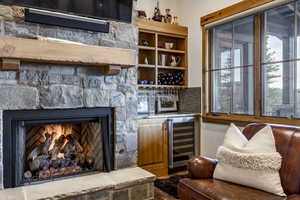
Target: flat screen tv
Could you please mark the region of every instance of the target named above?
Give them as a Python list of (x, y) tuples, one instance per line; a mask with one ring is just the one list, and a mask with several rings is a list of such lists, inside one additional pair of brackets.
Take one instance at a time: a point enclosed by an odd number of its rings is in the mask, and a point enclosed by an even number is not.
[(53, 11), (75, 15), (99, 19), (108, 19), (125, 22), (131, 22), (132, 14), (132, 0), (0, 0), (0, 3), (3, 3), (23, 6), (31, 8), (35, 8), (45, 10)]

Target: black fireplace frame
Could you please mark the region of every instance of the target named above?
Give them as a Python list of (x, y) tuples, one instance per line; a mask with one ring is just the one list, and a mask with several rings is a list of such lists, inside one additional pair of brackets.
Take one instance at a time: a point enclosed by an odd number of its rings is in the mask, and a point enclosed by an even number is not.
[(91, 108), (69, 109), (56, 109), (34, 110), (16, 110), (18, 111), (7, 110), (3, 111), (3, 180), (4, 188), (12, 188), (24, 185), (18, 174), (20, 170), (18, 166), (18, 159), (20, 159), (17, 152), (16, 152), (19, 141), (18, 135), (20, 134), (21, 128), (28, 124), (40, 124), (63, 123), (69, 123), (89, 121), (97, 121), (102, 123), (103, 137), (104, 170), (108, 172), (114, 170), (114, 161), (115, 157), (114, 148), (115, 150), (114, 142), (115, 138), (114, 121), (114, 108), (102, 107), (104, 108)]

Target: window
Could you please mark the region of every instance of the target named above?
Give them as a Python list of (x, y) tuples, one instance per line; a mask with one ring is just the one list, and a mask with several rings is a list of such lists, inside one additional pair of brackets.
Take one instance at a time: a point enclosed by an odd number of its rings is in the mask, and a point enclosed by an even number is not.
[(261, 12), (251, 16), (213, 27), (209, 29), (210, 40), (209, 44), (210, 50), (210, 64), (207, 71), (210, 79), (210, 90), (211, 100), (208, 112), (225, 116), (221, 114), (255, 115), (255, 119), (262, 118), (269, 119), (269, 117), (296, 118), (300, 119), (300, 14), (300, 0)]
[[(297, 70), (297, 44), (295, 43), (298, 39), (297, 35), (300, 35), (295, 31), (296, 23), (300, 20), (296, 19), (300, 16), (295, 17), (296, 3), (292, 3), (266, 11), (264, 15), (264, 21), (265, 25), (264, 29), (263, 62), (262, 66), (263, 78), (263, 116), (288, 117), (292, 117), (298, 115), (296, 101), (297, 103), (297, 76), (295, 76), (299, 70)], [(300, 5), (298, 1), (296, 5)]]
[(253, 76), (253, 62), (254, 40), (254, 18), (251, 16), (234, 22), (215, 27), (211, 30), (212, 36), (212, 65), (210, 71), (212, 79), (213, 93), (212, 111), (216, 113), (225, 113), (242, 114), (253, 115), (254, 111)]

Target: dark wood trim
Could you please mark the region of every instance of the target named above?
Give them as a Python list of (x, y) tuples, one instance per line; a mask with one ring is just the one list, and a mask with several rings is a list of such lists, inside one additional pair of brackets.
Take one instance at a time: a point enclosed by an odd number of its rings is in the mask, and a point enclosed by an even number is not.
[[(213, 40), (212, 39), (212, 34), (211, 30), (207, 30), (207, 35), (206, 33), (207, 41), (207, 53), (208, 55), (206, 59), (207, 59), (207, 64), (206, 68), (209, 69), (212, 64), (212, 46), (214, 45), (211, 45)], [(212, 89), (213, 89), (212, 80), (212, 73), (207, 73), (207, 78), (208, 90), (209, 90), (207, 94), (209, 95), (208, 98), (208, 108), (210, 112), (213, 108), (212, 107), (213, 94)]]
[(257, 117), (261, 116), (262, 102), (261, 103), (262, 97), (261, 99), (262, 94), (262, 90), (261, 68), (261, 46), (262, 48), (261, 41), (261, 32), (262, 28), (261, 23), (261, 15), (256, 15), (254, 21), (254, 96), (255, 116)]
[(231, 123), (234, 123), (239, 126), (244, 126), (250, 123), (263, 123), (282, 124), (289, 125), (300, 126), (300, 120), (298, 119), (277, 118), (271, 117), (259, 117), (255, 116), (239, 115), (237, 115), (215, 114), (209, 113), (207, 114), (202, 116), (202, 121), (206, 123), (222, 124), (226, 124), (227, 125)]
[(203, 113), (205, 113), (208, 111), (208, 107), (207, 107), (209, 102), (207, 102), (207, 94), (208, 96), (210, 92), (210, 90), (208, 94), (207, 92), (207, 83), (208, 83), (206, 79), (206, 67), (207, 69), (206, 62), (206, 57), (209, 44), (208, 46), (207, 43), (207, 36), (206, 32), (209, 31), (204, 27), (202, 27), (202, 106), (203, 104), (202, 109)]
[(231, 16), (236, 14), (241, 13), (246, 11), (263, 5), (271, 2), (275, 0), (244, 0), (240, 2), (233, 5), (217, 11), (209, 14), (205, 16), (201, 17), (201, 25), (204, 26), (206, 25), (217, 21)]

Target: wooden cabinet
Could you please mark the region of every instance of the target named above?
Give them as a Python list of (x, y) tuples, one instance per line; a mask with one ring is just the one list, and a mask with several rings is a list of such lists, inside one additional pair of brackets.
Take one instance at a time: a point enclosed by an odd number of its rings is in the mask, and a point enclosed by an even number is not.
[(143, 119), (139, 121), (138, 138), (138, 165), (144, 169), (158, 176), (164, 176), (168, 175), (168, 142), (167, 123), (167, 119)]
[(151, 21), (148, 20), (138, 19), (139, 33), (139, 54), (138, 77), (138, 84), (140, 88), (186, 88), (188, 85), (188, 48), (187, 44), (188, 38), (188, 28), (182, 26)]

